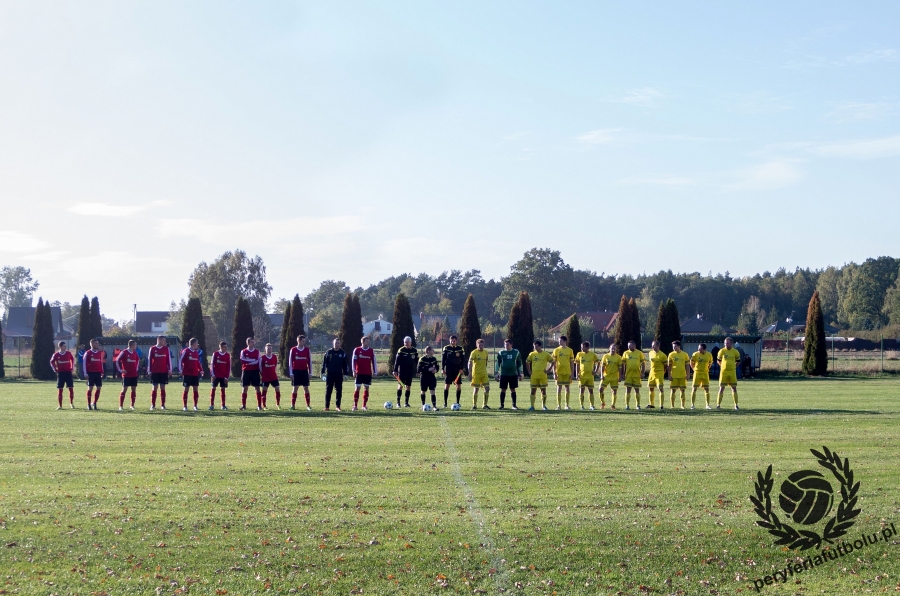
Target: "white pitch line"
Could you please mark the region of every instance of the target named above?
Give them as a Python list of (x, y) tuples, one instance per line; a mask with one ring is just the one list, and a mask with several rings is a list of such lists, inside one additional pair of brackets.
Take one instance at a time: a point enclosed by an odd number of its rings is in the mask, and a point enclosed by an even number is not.
[(459, 463), (459, 454), (454, 444), (452, 434), (445, 417), (441, 415), (438, 420), (444, 432), (446, 449), (449, 455), (452, 475), (458, 487), (462, 492), (466, 502), (466, 508), (469, 515), (476, 527), (479, 538), (484, 549), (490, 557), (491, 568), (498, 570), (493, 577), (495, 585), (499, 591), (505, 591), (508, 580), (508, 573), (505, 563), (496, 548), (486, 524), (485, 519), (476, 499), (474, 492), (469, 486), (462, 475)]

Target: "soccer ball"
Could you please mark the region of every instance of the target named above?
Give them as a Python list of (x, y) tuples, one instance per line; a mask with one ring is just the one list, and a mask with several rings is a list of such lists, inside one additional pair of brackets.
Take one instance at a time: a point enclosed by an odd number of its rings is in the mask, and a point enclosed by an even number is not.
[(805, 525), (811, 525), (817, 523), (829, 513), (833, 505), (833, 488), (820, 472), (809, 470), (802, 470), (792, 474), (782, 483), (779, 498), (779, 502), (783, 510), (790, 515), (793, 522)]
[(461, 408), (460, 404), (456, 403), (455, 403), (451, 405), (451, 410), (455, 411), (459, 411)]
[(387, 401), (384, 405), (384, 408), (389, 410), (393, 408), (393, 405), (391, 401)]
[(422, 406), (422, 410), (425, 412), (431, 412), (433, 408), (432, 407), (430, 404), (425, 404)]

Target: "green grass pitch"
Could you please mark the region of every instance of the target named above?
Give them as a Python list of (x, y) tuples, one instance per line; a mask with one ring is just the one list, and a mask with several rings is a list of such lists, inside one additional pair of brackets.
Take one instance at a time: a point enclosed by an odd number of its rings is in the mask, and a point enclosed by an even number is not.
[[(788, 473), (817, 466), (808, 449), (826, 445), (849, 458), (860, 486), (859, 518), (850, 538), (900, 520), (900, 384), (895, 380), (757, 380), (741, 383), (741, 411), (472, 412), (468, 389), (460, 412), (385, 411), (380, 404), (395, 398), (393, 383), (376, 383), (369, 413), (323, 413), (322, 382), (312, 385), (315, 411), (180, 412), (180, 386), (171, 386), (170, 411), (148, 412), (148, 386), (141, 384), (137, 412), (116, 412), (118, 388), (108, 382), (97, 412), (86, 411), (82, 386), (77, 387), (76, 410), (55, 411), (55, 385), (35, 382), (0, 382), (0, 594), (607, 594), (752, 594), (753, 582), (801, 556), (780, 546), (759, 526), (749, 500), (756, 472), (774, 464), (776, 491)], [(837, 594), (894, 592), (900, 588), (900, 553), (895, 540), (873, 546), (761, 591), (767, 594)], [(490, 402), (499, 403), (495, 384)], [(231, 408), (239, 402), (230, 390)]]

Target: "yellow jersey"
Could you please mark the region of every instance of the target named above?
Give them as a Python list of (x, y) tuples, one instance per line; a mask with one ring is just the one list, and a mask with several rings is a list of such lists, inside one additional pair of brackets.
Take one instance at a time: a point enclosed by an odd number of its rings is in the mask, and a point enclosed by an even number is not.
[(723, 348), (718, 352), (717, 359), (721, 366), (721, 371), (725, 373), (735, 372), (740, 359), (740, 352), (734, 348), (729, 349)]
[(485, 349), (480, 350), (476, 349), (470, 353), (469, 361), (472, 365), (472, 377), (487, 375), (487, 365), (489, 357), (489, 353)]
[(537, 351), (532, 351), (527, 357), (526, 362), (530, 365), (532, 376), (537, 375), (546, 375), (547, 369), (551, 362), (552, 358), (551, 354), (544, 351), (539, 352)]
[(622, 358), (626, 368), (625, 372), (626, 376), (640, 375), (641, 369), (640, 371), (641, 365), (646, 359), (642, 351), (637, 349), (633, 350), (627, 350), (623, 353)]
[(709, 370), (712, 363), (712, 355), (708, 352), (702, 353), (698, 351), (691, 356), (690, 361), (696, 375), (707, 376), (709, 375)]
[(598, 358), (597, 354), (591, 351), (586, 352), (579, 352), (575, 358), (576, 362), (579, 366), (579, 377), (593, 377), (593, 372)]
[(552, 351), (552, 358), (556, 366), (556, 375), (564, 377), (571, 377), (572, 363), (575, 357), (573, 350), (567, 346), (565, 347), (559, 346)]
[(610, 377), (614, 375), (618, 378), (618, 372), (622, 362), (622, 357), (617, 354), (612, 354), (608, 353), (603, 355), (601, 362), (601, 366), (604, 377)]
[(648, 355), (648, 359), (651, 367), (651, 375), (652, 375), (661, 379), (665, 376), (665, 368), (668, 361), (667, 355), (661, 351), (651, 350)]
[(683, 351), (674, 351), (669, 354), (668, 358), (670, 374), (670, 379), (686, 379), (687, 375), (686, 366), (690, 359), (687, 353)]

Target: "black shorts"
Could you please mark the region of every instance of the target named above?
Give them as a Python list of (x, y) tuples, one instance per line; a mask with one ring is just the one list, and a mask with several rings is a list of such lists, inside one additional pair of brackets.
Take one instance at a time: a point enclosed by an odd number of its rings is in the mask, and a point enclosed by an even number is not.
[(251, 386), (258, 388), (261, 384), (260, 375), (260, 371), (256, 370), (246, 370), (242, 372), (241, 379), (241, 383), (242, 387), (246, 387)]
[(354, 382), (356, 386), (370, 386), (372, 382), (372, 375), (357, 374)]
[(138, 377), (137, 376), (133, 377), (122, 377), (122, 384), (123, 388), (128, 387), (137, 387), (138, 383)]
[(429, 390), (433, 392), (436, 388), (437, 384), (437, 380), (435, 374), (423, 374), (420, 379), (420, 387), (423, 392)]
[(87, 383), (89, 387), (102, 387), (103, 381), (103, 373), (97, 372), (88, 372)]
[(228, 386), (228, 378), (217, 377), (213, 379), (212, 386), (213, 390), (218, 387), (227, 388)]
[(463, 375), (459, 369), (454, 370), (452, 369), (447, 369), (445, 377), (445, 385), (457, 384), (461, 384)]
[(292, 386), (296, 387), (301, 386), (308, 387), (310, 383), (310, 379), (308, 370), (292, 370)]
[(411, 386), (413, 381), (413, 374), (408, 374), (402, 373), (398, 373), (399, 382), (404, 386)]
[(64, 386), (70, 388), (74, 387), (73, 373), (70, 371), (66, 371), (62, 372), (57, 372), (57, 388), (61, 390)]
[(275, 380), (271, 381), (263, 382), (262, 385), (264, 389), (268, 388), (270, 386), (277, 388), (279, 388), (279, 382), (278, 380)]
[(518, 385), (518, 375), (501, 375), (499, 381), (500, 390), (504, 390), (508, 388), (513, 390), (517, 389)]
[(151, 373), (150, 377), (152, 385), (164, 385), (168, 384), (169, 380), (169, 373)]
[(184, 387), (199, 387), (199, 375), (183, 375), (182, 379), (182, 383)]

